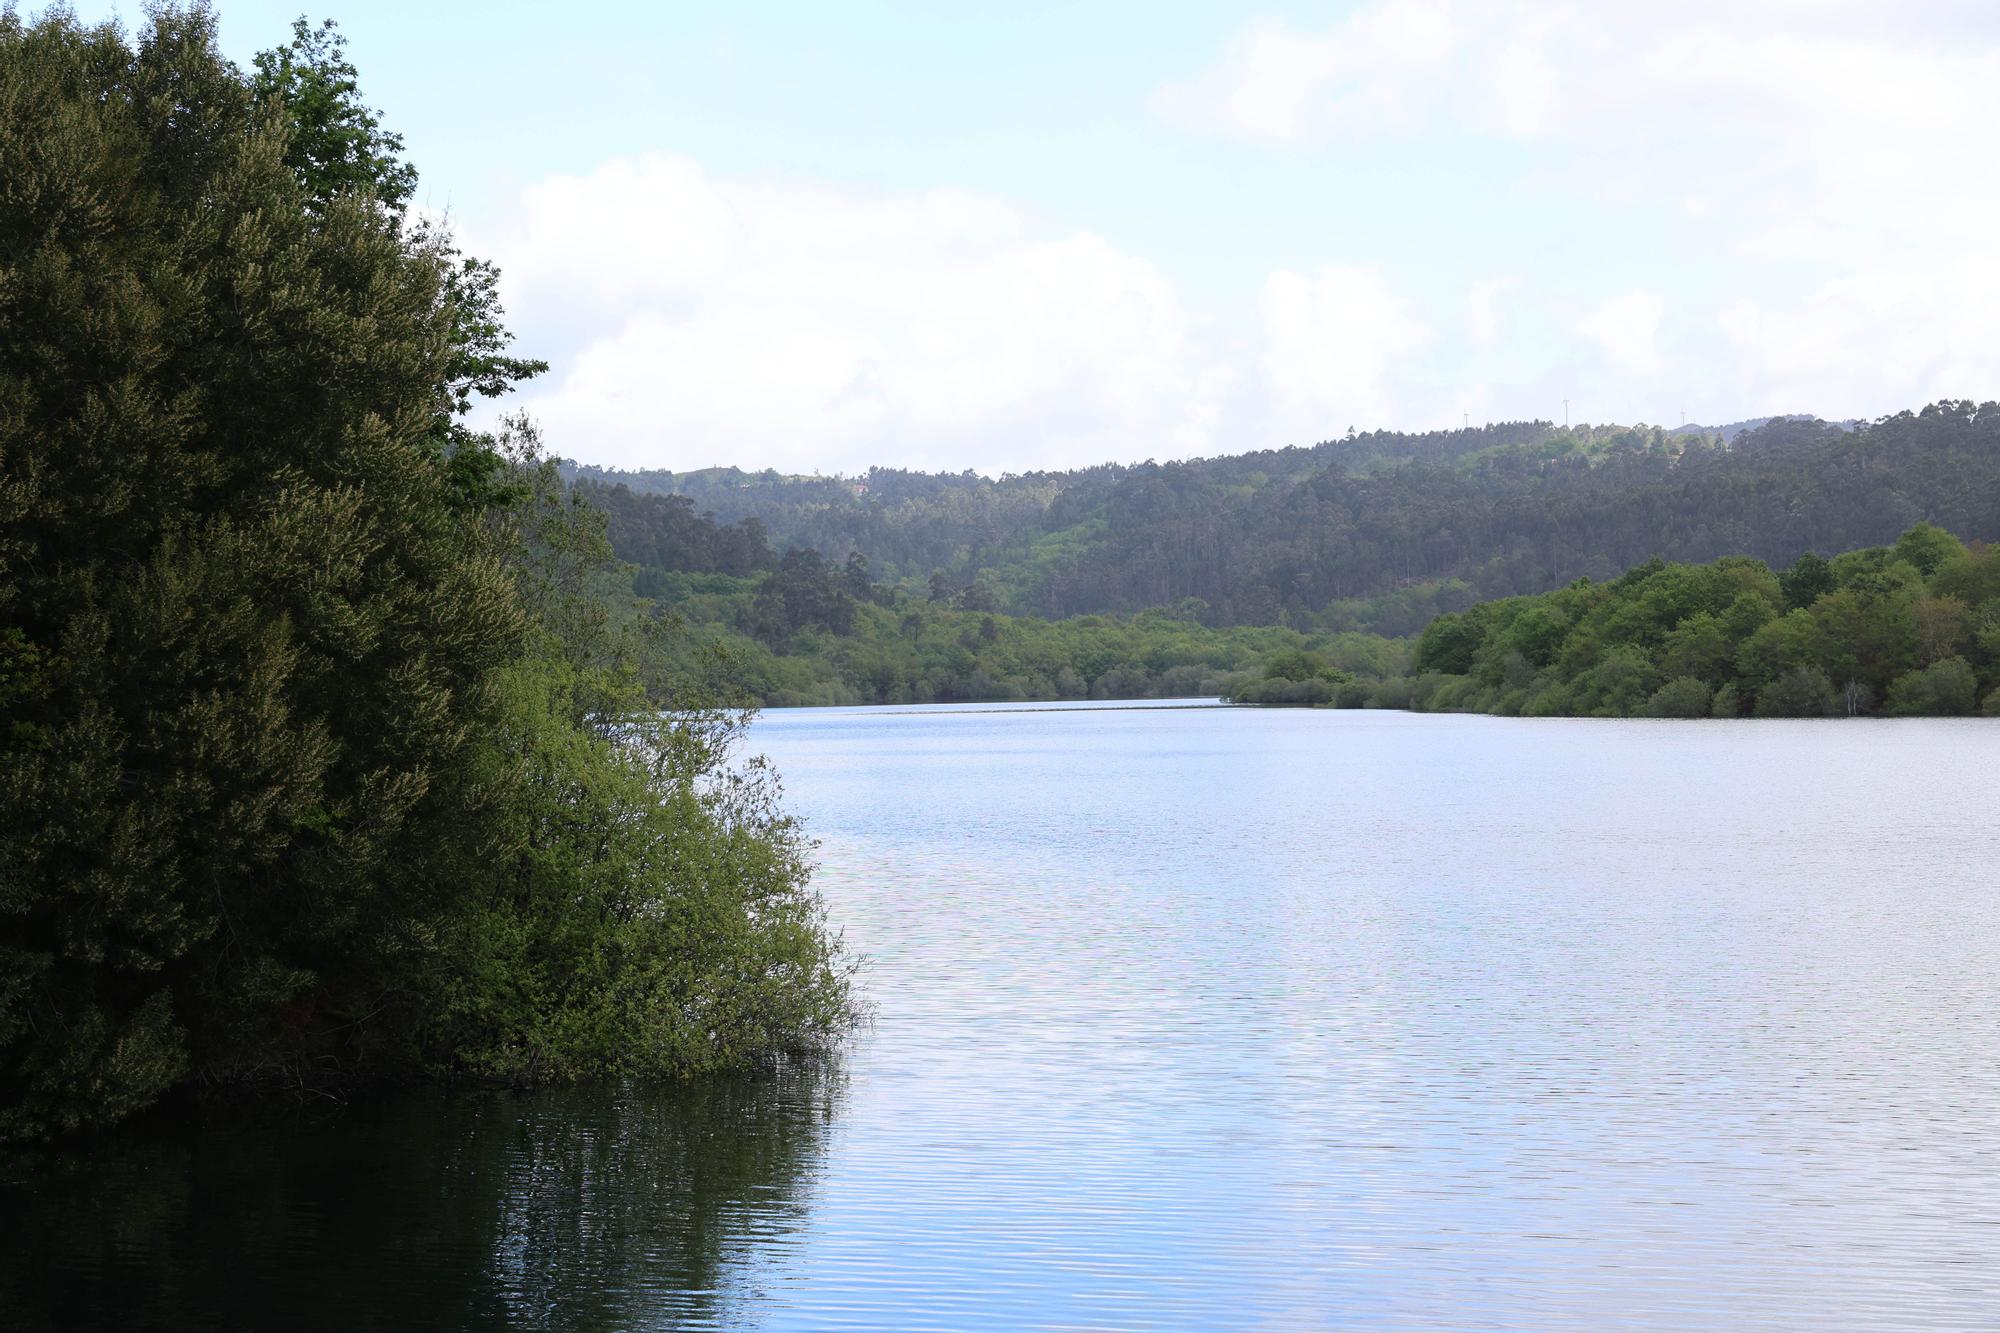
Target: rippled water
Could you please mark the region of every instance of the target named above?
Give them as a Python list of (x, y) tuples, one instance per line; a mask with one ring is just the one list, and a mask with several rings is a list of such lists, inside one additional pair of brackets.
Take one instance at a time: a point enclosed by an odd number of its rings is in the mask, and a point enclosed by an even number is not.
[(679, 1092), (396, 1099), (321, 1126), (162, 1134), (0, 1196), (25, 1238), (0, 1259), (0, 1292), (23, 1318), (71, 1326), (143, 1309), (156, 1321), (237, 1326), (659, 1328), (1978, 1329), (2000, 1327), (2000, 726), (1979, 722), (1587, 722), (1224, 709), (935, 710), (773, 712), (755, 730), (823, 844), (821, 886), (868, 967), (876, 1022), (837, 1068)]

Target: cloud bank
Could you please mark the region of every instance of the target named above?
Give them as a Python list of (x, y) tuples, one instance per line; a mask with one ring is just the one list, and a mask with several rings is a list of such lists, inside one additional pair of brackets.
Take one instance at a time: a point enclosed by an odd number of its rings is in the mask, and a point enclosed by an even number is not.
[(561, 448), (625, 466), (739, 463), (828, 470), (885, 462), (939, 468), (1025, 469), (1126, 453), (1140, 440), (1164, 456), (1210, 446), (1228, 377), (1166, 277), (1155, 266), (1088, 233), (1042, 235), (1008, 202), (956, 190), (868, 196), (807, 184), (717, 179), (684, 157), (612, 162), (588, 176), (551, 179), (528, 192), (515, 229), (499, 243), (510, 306), (522, 328), (565, 329), (574, 349), (525, 403)]
[[(1160, 134), (1334, 174), (1383, 154), (1506, 163), (1517, 208), (1508, 233), (1468, 214), (1460, 246), (1417, 263), (1349, 238), (1253, 269), (1233, 303), (1191, 303), (1172, 263), (1091, 231), (1052, 226), (1023, 203), (960, 188), (873, 192), (818, 181), (722, 175), (683, 155), (623, 159), (533, 185), (474, 247), (499, 259), (523, 350), (552, 357), (556, 369), (523, 400), (558, 449), (595, 462), (684, 468), (723, 463), (833, 472), (881, 464), (995, 471), (1244, 450), (1381, 426), (1427, 428), (1492, 416), (1553, 415), (1573, 396), (1597, 419), (1666, 419), (1691, 391), (1715, 419), (1790, 410), (1865, 416), (1947, 396), (2000, 394), (2000, 261), (1990, 242), (2000, 183), (2000, 12), (1985, 4), (1798, 3), (1634, 5), (1378, 0), (1319, 30), (1253, 20), (1202, 69), (1163, 79), (1144, 109)], [(1558, 243), (1536, 248), (1539, 216), (1602, 237), (1638, 209), (1655, 227), (1577, 279)]]

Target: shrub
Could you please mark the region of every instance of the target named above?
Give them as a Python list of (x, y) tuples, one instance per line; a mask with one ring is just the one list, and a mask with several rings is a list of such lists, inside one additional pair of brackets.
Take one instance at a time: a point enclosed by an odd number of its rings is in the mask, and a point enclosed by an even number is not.
[(1755, 712), (1758, 717), (1827, 717), (1839, 712), (1839, 701), (1834, 688), (1824, 672), (1815, 667), (1795, 667), (1784, 672), (1760, 692), (1757, 698)]
[(1318, 678), (1299, 680), (1278, 677), (1246, 682), (1240, 686), (1232, 697), (1233, 702), (1245, 704), (1307, 706), (1325, 705), (1333, 702), (1337, 686), (1332, 682)]
[(1370, 683), (1357, 680), (1351, 680), (1339, 685), (1335, 691), (1334, 706), (1345, 709), (1358, 709), (1368, 705), (1376, 687)]
[(1564, 684), (1552, 682), (1534, 689), (1522, 703), (1521, 715), (1529, 717), (1567, 716), (1573, 712), (1571, 692)]
[(1713, 706), (1711, 689), (1706, 683), (1691, 677), (1678, 677), (1662, 686), (1648, 699), (1643, 711), (1648, 717), (1687, 719), (1709, 717)]
[(1369, 708), (1395, 710), (1407, 710), (1413, 706), (1414, 684), (1408, 677), (1393, 677), (1373, 684), (1369, 688), (1365, 706)]
[(1977, 681), (1971, 667), (1963, 658), (1954, 656), (1900, 676), (1892, 683), (1888, 698), (1888, 708), (1891, 713), (1904, 716), (1965, 716), (1974, 713), (1977, 702)]

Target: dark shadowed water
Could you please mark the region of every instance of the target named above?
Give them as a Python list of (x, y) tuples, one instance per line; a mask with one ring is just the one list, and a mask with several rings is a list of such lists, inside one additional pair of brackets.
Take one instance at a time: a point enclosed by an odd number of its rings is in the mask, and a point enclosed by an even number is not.
[(2000, 1328), (2000, 723), (1601, 722), (1212, 709), (934, 710), (773, 712), (754, 731), (823, 843), (821, 886), (860, 951), (877, 1020), (837, 1068), (685, 1091), (396, 1098), (319, 1126), (161, 1131), (75, 1168), (0, 1189), (0, 1294), (11, 1326), (918, 1329), (1087, 1328), (1850, 1330)]

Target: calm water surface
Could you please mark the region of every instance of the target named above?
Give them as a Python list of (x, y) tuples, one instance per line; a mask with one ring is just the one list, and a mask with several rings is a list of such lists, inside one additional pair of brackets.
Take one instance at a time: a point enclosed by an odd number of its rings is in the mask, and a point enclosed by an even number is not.
[(754, 731), (822, 843), (821, 887), (867, 967), (875, 1022), (837, 1067), (686, 1091), (396, 1099), (319, 1126), (160, 1132), (87, 1164), (0, 1190), (0, 1220), (21, 1230), (0, 1259), (0, 1293), (25, 1324), (186, 1323), (241, 1327), (1621, 1329), (1995, 1329), (2000, 1318), (2000, 725), (1975, 721), (1680, 724), (1171, 708), (1022, 710), (938, 708), (772, 712)]

